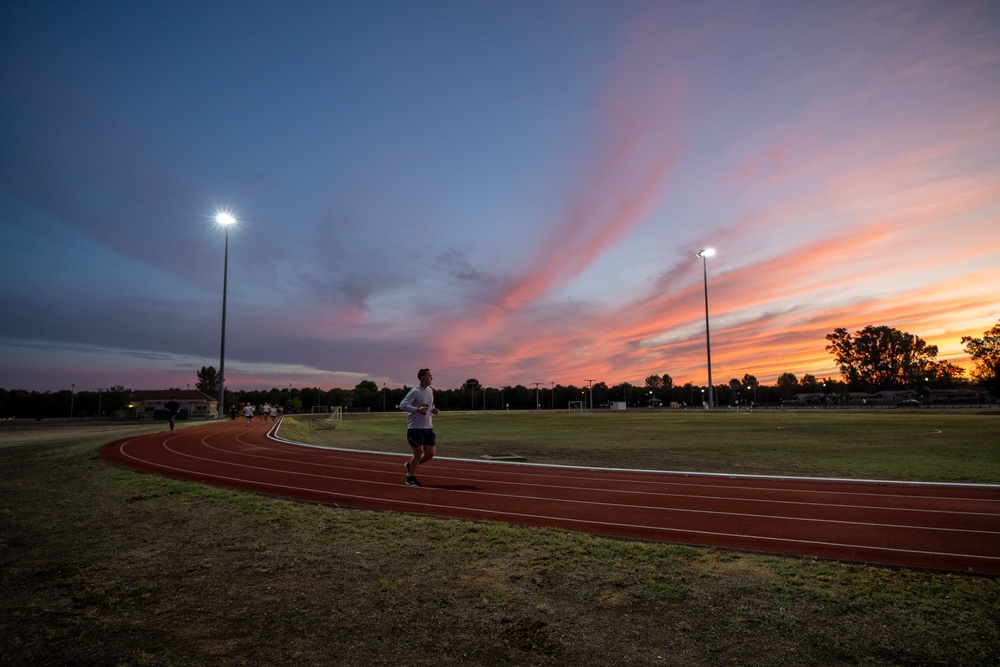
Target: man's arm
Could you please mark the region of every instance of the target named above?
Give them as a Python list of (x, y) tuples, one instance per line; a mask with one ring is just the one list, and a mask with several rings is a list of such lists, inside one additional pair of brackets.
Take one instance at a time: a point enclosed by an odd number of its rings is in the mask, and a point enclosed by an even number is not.
[(418, 412), (420, 406), (414, 404), (416, 400), (417, 396), (416, 388), (412, 388), (404, 398), (399, 405), (400, 409), (408, 413), (414, 413)]

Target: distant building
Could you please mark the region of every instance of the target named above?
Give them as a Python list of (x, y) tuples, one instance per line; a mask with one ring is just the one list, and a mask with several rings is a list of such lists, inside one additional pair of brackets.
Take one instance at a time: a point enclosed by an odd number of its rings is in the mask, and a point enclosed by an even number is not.
[(928, 395), (928, 403), (936, 405), (990, 405), (989, 393), (977, 391), (971, 388), (964, 388), (962, 389), (930, 389)]
[(218, 400), (213, 398), (198, 390), (184, 390), (168, 389), (166, 390), (147, 390), (133, 391), (129, 398), (128, 409), (130, 413), (128, 417), (141, 420), (167, 420), (167, 415), (165, 405), (173, 397), (180, 405), (179, 420), (196, 419), (209, 419), (217, 417)]

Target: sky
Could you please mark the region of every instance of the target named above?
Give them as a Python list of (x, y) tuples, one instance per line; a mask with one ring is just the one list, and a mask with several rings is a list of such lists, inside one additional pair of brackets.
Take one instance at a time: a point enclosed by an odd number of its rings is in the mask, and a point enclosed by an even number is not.
[[(901, 1), (445, 0), (430, 1), (178, 0), (171, 2), (0, 0), (0, 388), (39, 391), (194, 387), (200, 367), (220, 365), (224, 265), (227, 259), (225, 373), (229, 389), (415, 385), (418, 368), (431, 367), (437, 387), (456, 388), (472, 377), (487, 386), (632, 382), (667, 373), (678, 384), (706, 385), (705, 286), (707, 282), (713, 380), (717, 385), (750, 374), (770, 385), (782, 374), (840, 377), (824, 336), (837, 329), (889, 325), (939, 346), (938, 359), (969, 367), (961, 336), (980, 336), (1000, 320), (1000, 7), (994, 0)], [(237, 218), (229, 229), (215, 222), (220, 209)]]

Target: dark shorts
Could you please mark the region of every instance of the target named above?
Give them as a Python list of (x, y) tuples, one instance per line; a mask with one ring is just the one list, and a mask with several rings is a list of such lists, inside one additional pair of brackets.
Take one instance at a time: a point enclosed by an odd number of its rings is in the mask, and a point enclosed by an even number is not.
[(433, 429), (407, 429), (407, 440), (411, 447), (432, 446), (436, 446), (436, 437)]

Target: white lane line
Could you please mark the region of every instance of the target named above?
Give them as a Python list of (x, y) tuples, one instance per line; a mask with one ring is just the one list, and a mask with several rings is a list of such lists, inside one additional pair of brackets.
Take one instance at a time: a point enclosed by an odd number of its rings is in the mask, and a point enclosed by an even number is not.
[[(1000, 485), (979, 483), (903, 481), (768, 475), (754, 475), (734, 473), (718, 473), (586, 467), (546, 464), (494, 461), (485, 461), (437, 456), (434, 461), (467, 463), (479, 466), (508, 466), (522, 470), (501, 471), (501, 475), (530, 476), (546, 479), (584, 479), (611, 482), (622, 482), (620, 477), (593, 477), (583, 478), (570, 475), (553, 475), (546, 470), (558, 469), (643, 475), (677, 477), (686, 479), (705, 478), (793, 482), (828, 483), (844, 483), (874, 486), (901, 486), (915, 488), (927, 488), (965, 490), (983, 489), (1000, 491)], [(881, 498), (895, 498), (949, 501), (968, 500), (960, 496), (916, 496), (904, 494), (879, 493), (862, 491), (838, 491), (815, 488), (785, 488), (769, 486), (742, 486), (726, 486), (727, 489), (789, 493), (855, 496), (873, 496)], [(292, 446), (308, 449), (358, 455), (359, 461), (370, 455), (381, 456), (404, 457), (406, 454), (336, 448), (293, 441), (273, 435), (276, 428), (266, 436), (271, 440)], [(666, 483), (686, 488), (695, 487), (717, 489), (719, 485), (673, 480)], [(662, 485), (662, 480), (634, 479), (628, 483)], [(974, 498), (975, 502), (996, 503), (1000, 506), (1000, 498)], [(259, 445), (265, 451), (273, 451)]]
[[(487, 509), (476, 509), (421, 502), (419, 509), (432, 508), (446, 510), (463, 509), (481, 514), (494, 515), (510, 524), (509, 516), (564, 524), (568, 523), (654, 531), (758, 541), (853, 549), (870, 552), (884, 552), (970, 559), (993, 562), (1000, 562), (999, 556), (910, 549), (787, 538), (773, 537), (714, 531), (709, 531), (617, 522), (609, 522), (516, 512)], [(219, 480), (244, 483), (251, 482), (255, 485), (282, 490), (304, 492), (339, 498), (348, 498), (359, 501), (400, 505), (407, 511), (413, 510), (406, 501), (359, 495), (266, 482), (261, 482), (214, 474), (200, 474), (204, 477)], [(191, 473), (189, 469), (160, 465), (162, 469)], [(145, 463), (149, 462), (128, 454), (122, 449), (123, 455)]]
[[(780, 520), (796, 522), (901, 529), (936, 532), (996, 535), (1000, 532), (971, 529), (945, 528), (888, 523), (788, 516), (687, 508), (666, 507), (544, 497), (470, 490), (458, 490), (451, 492), (481, 497), (511, 500), (541, 501), (574, 506), (585, 506), (670, 513), (681, 513), (761, 519)], [(223, 463), (229, 466), (269, 473), (279, 473), (295, 476), (350, 483), (372, 484), (380, 486), (397, 486), (396, 484), (320, 474), (311, 472), (292, 471), (202, 457), (178, 451), (165, 444), (165, 450), (188, 458), (216, 464)], [(440, 506), (473, 511), (485, 511), (460, 504)], [(223, 477), (227, 479), (236, 479), (245, 483), (257, 483), (254, 479)], [(187, 471), (195, 474), (216, 477), (209, 473)], [(179, 471), (187, 469), (164, 466), (159, 466)], [(324, 488), (313, 488), (313, 492), (325, 492)], [(154, 464), (149, 461), (142, 461), (148, 464)]]
[[(549, 475), (555, 481), (544, 484), (533, 482), (507, 481), (474, 477), (448, 476), (449, 481), (499, 484), (519, 487), (556, 488), (569, 491), (594, 491), (610, 494), (635, 495), (663, 498), (671, 498), (780, 504), (805, 507), (838, 508), (874, 511), (889, 511), (979, 517), (1000, 517), (1000, 513), (891, 506), (887, 505), (861, 505), (840, 503), (758, 498), (730, 495), (712, 495), (604, 488), (589, 486), (571, 486), (560, 483), (564, 480), (591, 481), (603, 481), (598, 478)], [(392, 474), (367, 467), (355, 467), (344, 464), (335, 459), (330, 463), (239, 452), (204, 443), (206, 448), (231, 456), (262, 459), (273, 463), (277, 459), (284, 463), (343, 471), (372, 472), (379, 474)], [(859, 494), (881, 499), (888, 498), (926, 501), (930, 499), (922, 496), (907, 496), (900, 494)], [(277, 468), (258, 468), (264, 470), (294, 474), (294, 471)], [(448, 468), (437, 467), (433, 478), (442, 478), (440, 472)], [(773, 493), (781, 494), (787, 491), (780, 489), (767, 489)], [(353, 460), (364, 463), (372, 460), (361, 457)], [(719, 489), (710, 485), (697, 485), (701, 488)], [(218, 463), (229, 463), (231, 459), (218, 459)], [(970, 499), (958, 499), (958, 501), (970, 502)], [(542, 499), (550, 499), (547, 495), (538, 497)], [(613, 480), (619, 484), (626, 480)], [(727, 491), (734, 487), (721, 487)], [(531, 497), (522, 495), (509, 497)], [(465, 471), (457, 467), (452, 469)], [(188, 456), (181, 452), (174, 452), (183, 455)], [(945, 498), (939, 500), (956, 500)]]

